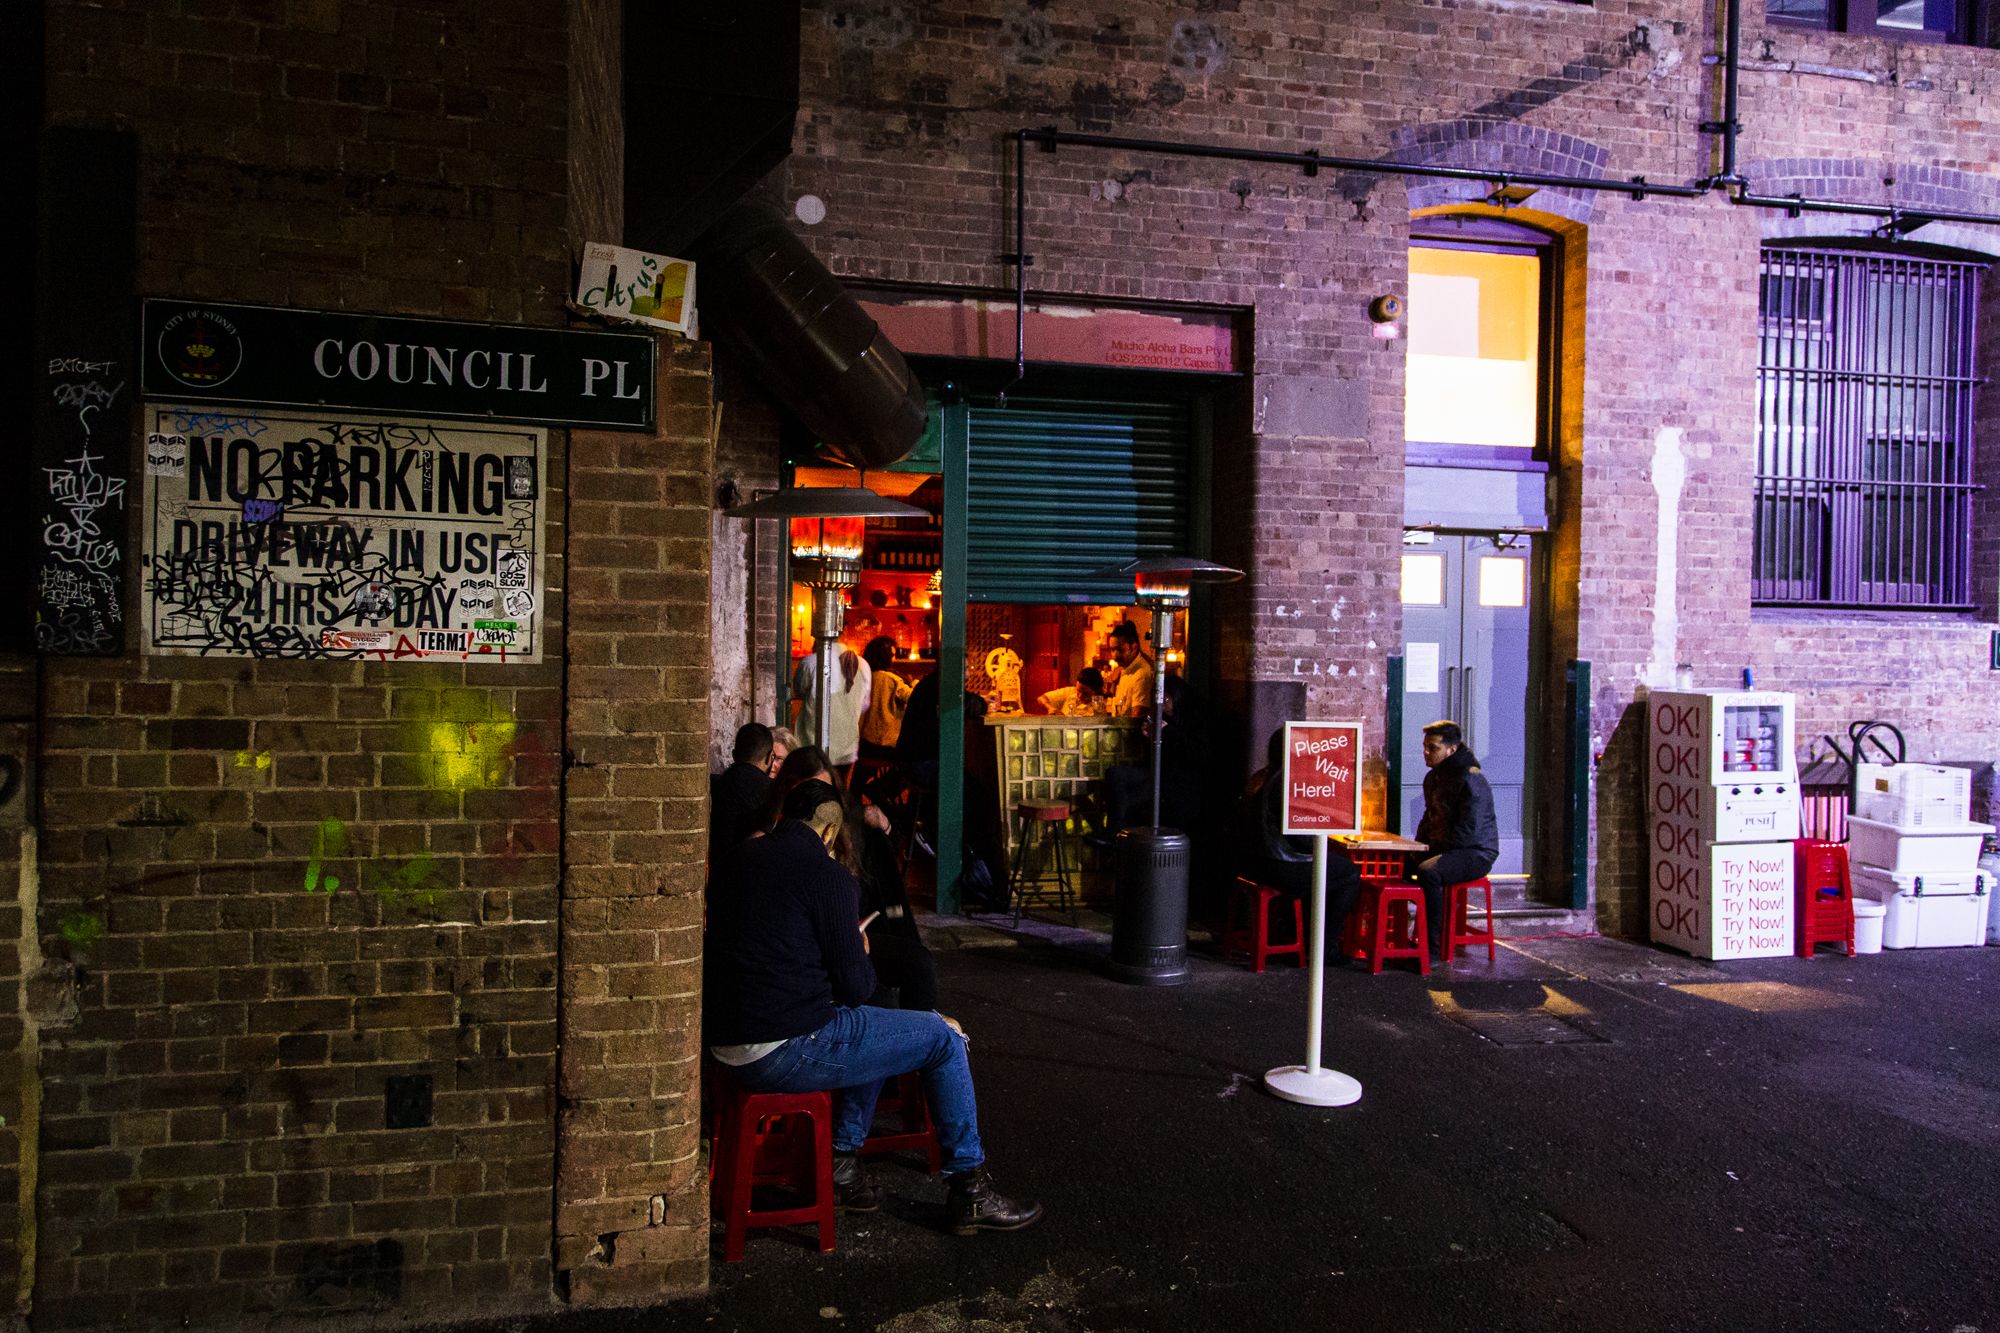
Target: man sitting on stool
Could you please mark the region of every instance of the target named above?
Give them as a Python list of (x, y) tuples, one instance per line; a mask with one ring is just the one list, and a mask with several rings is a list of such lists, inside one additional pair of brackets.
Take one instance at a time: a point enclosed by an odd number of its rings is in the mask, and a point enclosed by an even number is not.
[(1488, 873), (1498, 857), (1497, 819), (1491, 789), (1473, 752), (1465, 745), (1459, 724), (1442, 719), (1423, 728), (1423, 757), (1428, 770), (1423, 783), (1425, 810), (1416, 836), (1432, 854), (1418, 864), (1414, 873), (1424, 895), (1429, 948), (1435, 956), (1443, 957), (1446, 932), (1445, 886), (1479, 879)]
[(1041, 1219), (1041, 1205), (1011, 1201), (994, 1190), (986, 1172), (963, 1036), (935, 1012), (879, 1009), (864, 1004), (878, 986), (861, 926), (858, 882), (830, 853), (845, 817), (838, 793), (826, 782), (808, 780), (787, 794), (782, 821), (768, 835), (744, 843), (722, 872), (727, 888), (713, 896), (708, 922), (705, 994), (711, 1052), (742, 1086), (756, 1092), (834, 1091), (834, 1184), (842, 1206), (856, 1212), (880, 1207), (880, 1193), (864, 1181), (856, 1153), (865, 1141), (882, 1083), (889, 1078), (920, 1070), (947, 1173), (949, 1226), (957, 1234), (1020, 1229)]

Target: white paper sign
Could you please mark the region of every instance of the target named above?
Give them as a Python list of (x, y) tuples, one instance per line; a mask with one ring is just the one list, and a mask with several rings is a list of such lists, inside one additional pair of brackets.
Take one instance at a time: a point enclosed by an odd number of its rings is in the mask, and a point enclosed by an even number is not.
[(601, 243), (588, 243), (585, 248), (578, 281), (577, 302), (588, 310), (689, 335), (695, 311), (695, 267), (694, 262)]
[(1405, 645), (1405, 692), (1409, 694), (1437, 693), (1439, 688), (1440, 644), (1433, 642), (1412, 642)]

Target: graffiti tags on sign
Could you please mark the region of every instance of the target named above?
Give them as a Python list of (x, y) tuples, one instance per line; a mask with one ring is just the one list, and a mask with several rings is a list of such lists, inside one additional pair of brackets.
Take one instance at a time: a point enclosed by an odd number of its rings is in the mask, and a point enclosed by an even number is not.
[[(542, 560), (539, 500), (547, 432), (537, 428), (283, 412), (244, 417), (147, 404), (148, 461), (145, 483), (144, 648), (148, 653), (216, 656), (539, 661)], [(179, 470), (152, 467), (153, 440), (182, 442)], [(508, 636), (489, 632), (499, 611), (512, 623)]]

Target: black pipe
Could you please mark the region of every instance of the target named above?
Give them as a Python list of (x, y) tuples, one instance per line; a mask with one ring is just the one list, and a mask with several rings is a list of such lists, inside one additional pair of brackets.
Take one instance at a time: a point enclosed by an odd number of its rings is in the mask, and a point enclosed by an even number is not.
[(1748, 183), (1737, 171), (1738, 136), (1740, 128), (1738, 115), (1739, 97), (1741, 15), (1740, 0), (1727, 0), (1725, 19), (1725, 46), (1723, 62), (1723, 119), (1719, 122), (1704, 122), (1699, 128), (1704, 132), (1722, 134), (1722, 159), (1720, 172), (1705, 183), (1711, 186), (1737, 187), (1747, 191)]
[(1357, 159), (1325, 156), (1315, 151), (1295, 152), (1204, 145), (1182, 141), (1138, 139), (1064, 131), (1053, 128), (1017, 131), (1018, 139), (1031, 139), (1051, 147), (1066, 145), (1192, 157), (1296, 166), (1313, 174), (1323, 169), (1444, 179), (1516, 183), (1547, 187), (1618, 192), (1640, 199), (1653, 195), (1686, 198), (1700, 197), (1709, 191), (1702, 185), (1665, 185), (1650, 183), (1641, 176), (1623, 180), (1609, 178), (1386, 162), (1375, 159)]
[(1025, 159), (1028, 131), (1022, 129), (1015, 134), (1015, 223), (1014, 232), (1015, 252), (1012, 257), (1017, 271), (1016, 294), (1016, 371), (1014, 379), (1001, 389), (997, 395), (998, 406), (1005, 407), (1007, 392), (1024, 380), (1026, 372), (1025, 325), (1026, 271), (1029, 259), (1025, 236)]
[(1810, 198), (1801, 195), (1779, 196), (1759, 195), (1745, 188), (1731, 195), (1732, 202), (1741, 205), (1784, 210), (1796, 216), (1801, 211), (1856, 216), (1870, 216), (1892, 221), (1912, 223), (1911, 228), (1933, 222), (1949, 222), (1986, 226), (2000, 226), (2000, 215), (1928, 208), (1912, 209), (1890, 204), (1872, 204)]
[(858, 467), (882, 468), (908, 455), (926, 429), (927, 408), (922, 386), (887, 336), (803, 243), (775, 208), (755, 198), (738, 203), (713, 225), (699, 249), (705, 323), (803, 423), (827, 454)]

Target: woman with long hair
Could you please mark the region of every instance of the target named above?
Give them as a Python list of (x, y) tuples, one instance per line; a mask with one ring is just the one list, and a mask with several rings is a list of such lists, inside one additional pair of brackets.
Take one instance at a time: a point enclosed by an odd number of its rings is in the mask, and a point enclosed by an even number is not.
[(869, 703), (860, 723), (860, 755), (886, 763), (893, 762), (907, 701), (914, 686), (893, 670), (894, 641), (886, 636), (878, 636), (867, 644), (861, 656), (872, 672), (872, 687)]
[(863, 913), (878, 913), (867, 930), (871, 954), (881, 985), (896, 990), (895, 1008), (936, 1009), (937, 995), (934, 962), (922, 940), (903, 887), (901, 870), (887, 836), (887, 820), (877, 806), (858, 806), (848, 795), (825, 752), (812, 745), (792, 751), (779, 768), (759, 831), (775, 826), (787, 793), (809, 781), (826, 781), (840, 793), (847, 818), (831, 846), (832, 854), (855, 875), (861, 885)]

